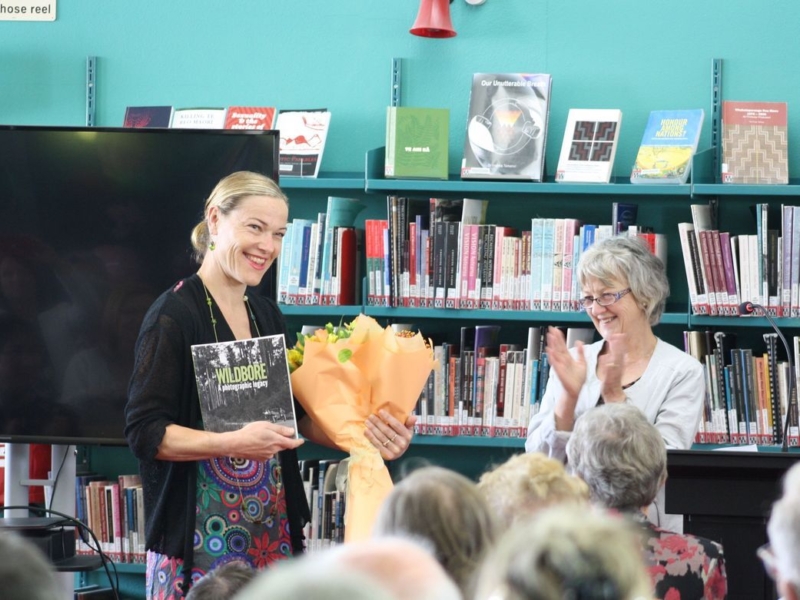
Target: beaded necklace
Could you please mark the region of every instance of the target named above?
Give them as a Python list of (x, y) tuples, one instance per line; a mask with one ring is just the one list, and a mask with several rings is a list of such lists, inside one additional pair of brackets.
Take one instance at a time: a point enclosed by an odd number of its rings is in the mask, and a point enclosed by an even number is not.
[[(246, 520), (252, 523), (259, 525), (264, 522), (261, 518), (252, 519), (247, 510), (245, 504), (245, 499), (240, 481), (234, 472), (234, 476), (239, 492), (241, 513)], [(206, 300), (209, 310), (210, 318), (214, 334), (215, 342), (219, 343), (216, 326), (217, 320), (214, 315), (213, 306), (213, 302), (206, 286), (201, 280), (205, 294)], [(276, 469), (275, 499), (270, 510), (270, 515), (274, 517), (277, 511), (277, 497), (282, 488), (282, 476), (281, 467), (278, 465)], [(254, 314), (247, 295), (243, 295), (243, 300), (247, 308), (248, 313), (255, 329), (257, 337), (261, 336)], [(235, 465), (238, 460), (231, 458), (231, 462)]]

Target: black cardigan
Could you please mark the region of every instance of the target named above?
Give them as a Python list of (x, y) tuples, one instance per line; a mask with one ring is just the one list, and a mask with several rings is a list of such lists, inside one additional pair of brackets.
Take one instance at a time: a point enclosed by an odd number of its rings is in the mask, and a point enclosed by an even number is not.
[[(169, 424), (198, 428), (201, 420), (190, 345), (212, 343), (215, 339), (202, 282), (196, 274), (179, 282), (155, 301), (145, 316), (136, 345), (134, 369), (128, 392), (125, 435), (134, 454), (138, 458), (144, 494), (146, 549), (184, 560), (184, 570), (191, 571), (196, 495), (196, 461), (175, 462), (158, 460), (154, 457)], [(279, 452), (293, 551), (296, 555), (303, 551), (302, 527), (310, 518), (295, 450)], [(286, 334), (285, 322), (276, 303), (250, 290), (248, 298), (261, 335)], [(216, 311), (218, 341), (232, 341), (234, 336), (221, 314)], [(304, 415), (302, 408), (295, 402), (298, 419)]]

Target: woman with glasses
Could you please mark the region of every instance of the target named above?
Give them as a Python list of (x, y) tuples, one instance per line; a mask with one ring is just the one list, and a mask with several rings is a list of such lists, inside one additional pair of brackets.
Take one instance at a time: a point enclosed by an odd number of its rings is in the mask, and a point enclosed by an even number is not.
[(662, 315), (669, 292), (664, 264), (638, 238), (616, 237), (598, 242), (583, 254), (578, 265), (578, 279), (582, 289), (582, 305), (602, 339), (586, 347), (580, 343), (568, 350), (563, 334), (552, 326), (547, 333), (547, 356), (550, 366), (550, 374), (539, 411), (529, 422), (526, 450), (542, 452), (554, 458), (565, 460), (565, 449), (576, 420), (589, 409), (600, 404), (625, 402), (636, 406), (659, 431), (668, 448), (686, 449), (692, 446), (703, 408), (705, 390), (703, 368), (698, 361), (681, 350), (657, 338), (652, 329)]

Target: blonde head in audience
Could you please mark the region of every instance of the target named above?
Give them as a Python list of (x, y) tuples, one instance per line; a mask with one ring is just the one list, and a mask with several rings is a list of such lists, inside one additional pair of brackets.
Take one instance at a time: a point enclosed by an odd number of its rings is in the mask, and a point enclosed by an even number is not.
[(597, 510), (591, 510), (573, 505), (563, 505), (542, 510), (537, 517), (508, 530), (488, 556), (480, 570), (475, 596), (475, 600), (650, 600), (653, 596), (636, 533), (629, 522)]
[(474, 574), (487, 549), (495, 540), (497, 533), (497, 524), (486, 501), (473, 481), (456, 472), (439, 467), (428, 466), (416, 470), (396, 485), (380, 509), (374, 530), (374, 536), (408, 536), (426, 541), (436, 558), (463, 592), (468, 592)]
[(589, 489), (584, 481), (567, 473), (562, 462), (548, 457), (541, 453), (516, 454), (500, 465), (482, 475), (478, 483), (478, 487), (496, 516), (507, 527), (551, 505), (567, 503), (587, 504), (589, 497)]

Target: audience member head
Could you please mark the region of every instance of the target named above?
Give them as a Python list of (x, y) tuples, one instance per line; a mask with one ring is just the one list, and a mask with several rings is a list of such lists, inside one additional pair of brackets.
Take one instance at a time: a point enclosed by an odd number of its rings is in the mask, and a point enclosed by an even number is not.
[(568, 462), (573, 472), (588, 484), (592, 500), (605, 507), (634, 513), (651, 504), (666, 479), (666, 449), (662, 436), (638, 408), (628, 404), (614, 403), (599, 406), (588, 411), (577, 420), (567, 445)]
[(782, 497), (774, 503), (768, 525), (769, 546), (759, 550), (759, 554), (763, 560), (770, 575), (775, 579), (780, 595), (786, 600), (800, 600), (800, 464), (795, 464), (787, 473), (784, 478)]
[(640, 541), (632, 525), (627, 521), (596, 510), (589, 510), (573, 505), (563, 505), (542, 510), (536, 518), (507, 531), (481, 567), (477, 584), (475, 600), (562, 600), (566, 598), (585, 600), (647, 600), (652, 597), (651, 585), (641, 553)]
[(664, 310), (669, 293), (669, 284), (663, 262), (653, 254), (640, 238), (623, 236), (615, 236), (594, 244), (582, 255), (578, 264), (578, 280), (581, 286), (586, 286), (593, 279), (607, 286), (622, 285), (631, 289), (631, 293), (646, 315), (651, 326), (658, 323)]
[(12, 532), (0, 532), (0, 581), (2, 585), (3, 592), (2, 596), (4, 600), (59, 600), (63, 595), (55, 575), (53, 568), (41, 551), (28, 540)]
[(507, 527), (532, 515), (542, 509), (553, 505), (565, 503), (584, 503), (588, 501), (589, 495), (588, 487), (584, 481), (567, 473), (562, 462), (548, 457), (541, 453), (534, 452), (514, 455), (505, 462), (482, 475), (478, 483), (478, 487), (499, 520)]
[(495, 541), (497, 528), (495, 520), (487, 503), (474, 482), (460, 474), (440, 467), (428, 466), (416, 470), (398, 483), (381, 506), (374, 530), (374, 536), (406, 536), (424, 541), (431, 549), (435, 557), (461, 589), (465, 593), (487, 548)]
[(333, 548), (320, 557), (326, 568), (361, 573), (380, 583), (397, 600), (461, 600), (463, 596), (454, 582), (430, 551), (425, 546), (423, 541), (419, 542), (406, 538), (388, 536), (349, 543)]
[(234, 594), (245, 587), (250, 581), (254, 579), (257, 573), (251, 566), (242, 561), (232, 561), (214, 568), (194, 583), (186, 596), (186, 600), (230, 600)]
[(386, 588), (373, 578), (358, 571), (332, 568), (325, 557), (326, 553), (305, 556), (286, 561), (279, 561), (257, 575), (254, 580), (233, 596), (230, 600), (294, 600), (307, 598), (317, 600), (397, 600)]

